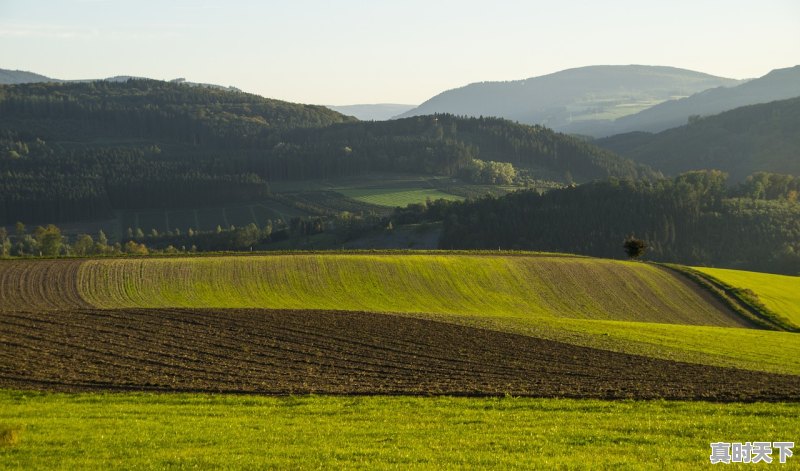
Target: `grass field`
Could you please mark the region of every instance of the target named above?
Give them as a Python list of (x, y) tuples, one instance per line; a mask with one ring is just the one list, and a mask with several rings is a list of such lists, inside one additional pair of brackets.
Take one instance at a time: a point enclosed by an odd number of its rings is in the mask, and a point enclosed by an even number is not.
[[(622, 401), (498, 398), (319, 397), (311, 396), (282, 398), (178, 394), (52, 394), (0, 391), (0, 427), (19, 429), (17, 443), (0, 447), (0, 469), (57, 469), (318, 468), (381, 469), (548, 468), (695, 469), (709, 464), (710, 442), (728, 442), (796, 440), (800, 404), (717, 404), (702, 402)], [(780, 469), (798, 469), (800, 459), (796, 456)]]
[(748, 289), (755, 293), (760, 301), (769, 309), (785, 318), (794, 325), (800, 327), (800, 277), (734, 270), (710, 268), (694, 268), (698, 271), (711, 276), (724, 284), (735, 288)]
[(700, 295), (685, 281), (660, 268), (644, 264), (574, 257), (534, 256), (529, 257), (491, 256), (321, 254), (238, 257), (160, 258), (101, 260), (89, 260), (81, 263), (77, 276), (80, 295), (93, 306), (103, 308), (142, 307), (251, 307), (293, 309), (331, 309), (384, 312), (431, 313), (517, 317), (559, 317), (727, 326), (742, 326), (739, 319), (728, 315)]
[(458, 196), (440, 191), (436, 189), (422, 188), (372, 188), (370, 189), (336, 189), (336, 191), (343, 194), (348, 197), (371, 204), (390, 207), (404, 207), (409, 204), (420, 203), (430, 200), (444, 199), (452, 201), (462, 201), (463, 197)]

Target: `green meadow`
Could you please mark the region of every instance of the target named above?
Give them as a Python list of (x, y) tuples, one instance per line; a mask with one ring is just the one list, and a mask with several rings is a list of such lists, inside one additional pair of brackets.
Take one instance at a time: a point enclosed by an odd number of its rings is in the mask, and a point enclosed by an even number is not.
[[(560, 399), (418, 397), (264, 397), (180, 394), (55, 394), (0, 391), (0, 427), (18, 429), (14, 442), (0, 445), (0, 469), (207, 469), (304, 469), (315, 468), (386, 469), (543, 468), (695, 469), (709, 464), (710, 442), (796, 440), (800, 404), (720, 404), (699, 402), (564, 400)], [(798, 469), (800, 459), (794, 456), (783, 469)]]

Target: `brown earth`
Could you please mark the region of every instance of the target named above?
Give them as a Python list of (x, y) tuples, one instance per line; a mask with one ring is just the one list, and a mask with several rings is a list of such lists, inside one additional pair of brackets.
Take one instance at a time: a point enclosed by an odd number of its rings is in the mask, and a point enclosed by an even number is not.
[(305, 393), (342, 394), (389, 394), (512, 395), (545, 397), (697, 399), (719, 401), (800, 401), (800, 377), (682, 363), (614, 352), (466, 326), (386, 314), (323, 311), (138, 309), (134, 310), (82, 310), (0, 313), (0, 388), (70, 391), (136, 390), (276, 394)]
[(78, 270), (83, 261), (79, 260), (2, 260), (0, 267), (0, 310), (46, 310), (84, 308), (92, 308), (90, 304), (81, 297), (78, 286)]

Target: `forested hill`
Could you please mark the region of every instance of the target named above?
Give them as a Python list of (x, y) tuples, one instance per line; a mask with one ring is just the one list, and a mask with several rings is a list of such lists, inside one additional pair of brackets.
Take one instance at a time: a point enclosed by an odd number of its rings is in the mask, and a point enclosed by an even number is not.
[(689, 124), (656, 134), (638, 133), (623, 134), (596, 141), (598, 145), (669, 174), (675, 175), (690, 170), (713, 168), (725, 171), (735, 180), (743, 180), (747, 175), (759, 171), (800, 175), (800, 98), (795, 98), (739, 108), (713, 116), (693, 118)]
[(631, 178), (654, 175), (652, 171), (582, 141), (539, 127), (528, 127), (497, 119), (468, 119), (445, 116), (418, 117), (382, 123), (362, 123), (323, 107), (293, 104), (227, 90), (140, 79), (119, 83), (105, 82), (0, 86), (0, 225), (16, 222), (58, 222), (107, 217), (115, 209), (196, 206), (262, 199), (269, 193), (269, 182), (356, 176), (378, 171), (454, 176), (477, 159), (507, 162), (533, 169), (534, 174), (585, 181), (613, 176)]
[(349, 165), (365, 169), (399, 171), (446, 175), (454, 175), (474, 159), (511, 163), (516, 167), (530, 169), (536, 177), (544, 174), (559, 181), (567, 172), (575, 181), (582, 182), (611, 177), (641, 178), (658, 176), (656, 172), (577, 138), (559, 133), (544, 127), (523, 125), (498, 118), (467, 118), (445, 115), (422, 116), (381, 122), (358, 122), (313, 129), (292, 131), (284, 134), (282, 144), (294, 149), (295, 158), (308, 159), (317, 156), (328, 156), (327, 161), (342, 159)]
[(162, 138), (190, 144), (234, 146), (239, 147), (260, 144), (281, 131), (302, 127), (322, 126), (354, 120), (322, 106), (302, 105), (211, 87), (196, 87), (185, 84), (143, 79), (134, 79), (121, 82), (103, 81), (53, 84), (49, 83), (25, 84), (0, 87), (0, 126), (36, 134), (50, 139), (71, 141), (116, 138)]

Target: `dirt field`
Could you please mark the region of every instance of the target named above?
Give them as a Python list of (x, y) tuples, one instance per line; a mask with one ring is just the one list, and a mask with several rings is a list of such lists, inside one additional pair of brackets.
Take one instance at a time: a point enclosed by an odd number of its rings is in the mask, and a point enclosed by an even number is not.
[(706, 399), (716, 401), (800, 401), (800, 377), (688, 364), (605, 351), (529, 337), (426, 320), (384, 314), (320, 311), (156, 309), (152, 310), (76, 310), (0, 313), (0, 388), (75, 391), (129, 390), (223, 392), (273, 394), (306, 393), (364, 394), (390, 394), (515, 395), (553, 397)]
[(92, 307), (80, 295), (78, 284), (78, 270), (83, 262), (79, 260), (4, 260), (0, 266), (0, 311), (9, 309), (42, 310), (85, 308)]

